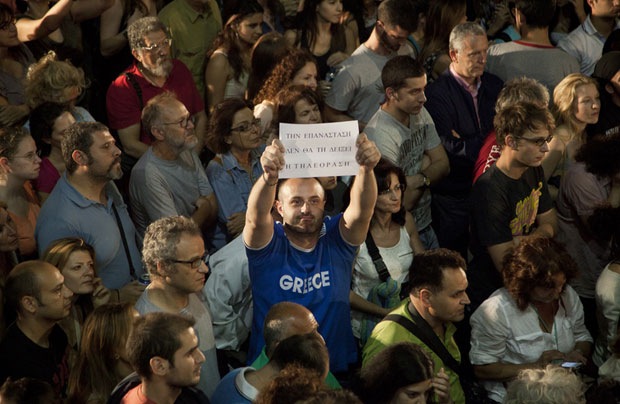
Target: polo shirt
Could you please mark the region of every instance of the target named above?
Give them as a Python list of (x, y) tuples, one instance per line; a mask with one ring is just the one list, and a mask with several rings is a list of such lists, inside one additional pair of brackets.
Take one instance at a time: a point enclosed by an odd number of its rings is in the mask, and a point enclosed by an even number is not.
[[(596, 63), (601, 58), (603, 46), (607, 38), (600, 34), (591, 22), (590, 14), (585, 21), (575, 29), (558, 42), (558, 47), (576, 58), (580, 65), (581, 73), (588, 76), (592, 75)], [(618, 22), (615, 29), (619, 29), (620, 25)]]
[(185, 64), (191, 72), (198, 91), (203, 99), (205, 95), (205, 76), (206, 60), (205, 56), (222, 27), (222, 20), (219, 8), (215, 0), (207, 0), (207, 11), (201, 13), (192, 8), (186, 0), (174, 0), (160, 11), (158, 17), (168, 28), (172, 39), (171, 55)]
[[(203, 100), (197, 89), (189, 69), (179, 60), (173, 58), (173, 67), (163, 87), (154, 86), (142, 75), (137, 66), (136, 61), (124, 72), (114, 80), (108, 89), (106, 99), (106, 106), (110, 128), (116, 130), (122, 129), (140, 123), (142, 109), (139, 97), (133, 86), (128, 80), (124, 73), (129, 73), (133, 74), (142, 91), (143, 106), (153, 97), (166, 91), (170, 91), (176, 94), (177, 98), (181, 101), (192, 115), (204, 110)], [(145, 131), (141, 130), (140, 139), (143, 143), (150, 145), (152, 140)]]
[(95, 249), (98, 274), (107, 288), (118, 289), (133, 280), (130, 274), (128, 261), (120, 231), (115, 218), (113, 207), (116, 207), (125, 234), (132, 263), (138, 276), (143, 273), (141, 261), (141, 255), (136, 242), (136, 231), (125, 204), (118, 190), (112, 181), (108, 182), (105, 188), (107, 199), (106, 205), (87, 199), (68, 182), (66, 173), (64, 173), (41, 209), (38, 217), (35, 233), (39, 252), (41, 256), (50, 243), (60, 238), (78, 236)]
[[(461, 386), (458, 374), (449, 367), (429, 348), (415, 335), (398, 323), (391, 321), (381, 321), (374, 329), (369, 340), (364, 347), (362, 357), (362, 367), (366, 366), (374, 356), (384, 349), (393, 344), (401, 342), (410, 342), (419, 346), (432, 357), (434, 365), (434, 374), (438, 373), (443, 367), (445, 373), (449, 376), (450, 386), (450, 395), (453, 401), (457, 404), (465, 404), (465, 396)], [(461, 355), (454, 338), (456, 328), (451, 322), (446, 325), (444, 339), (439, 338), (450, 354), (460, 363), (461, 361)], [(408, 298), (398, 307), (390, 313), (408, 318), (408, 320), (414, 321), (407, 307), (411, 299)]]

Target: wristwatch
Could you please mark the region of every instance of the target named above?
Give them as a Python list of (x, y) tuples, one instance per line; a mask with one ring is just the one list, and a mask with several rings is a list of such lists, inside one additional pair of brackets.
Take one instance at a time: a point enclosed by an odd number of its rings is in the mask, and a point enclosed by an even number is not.
[(421, 187), (429, 187), (430, 185), (430, 179), (424, 173), (420, 171), (419, 174), (422, 175), (423, 179), (423, 184), (425, 184)]

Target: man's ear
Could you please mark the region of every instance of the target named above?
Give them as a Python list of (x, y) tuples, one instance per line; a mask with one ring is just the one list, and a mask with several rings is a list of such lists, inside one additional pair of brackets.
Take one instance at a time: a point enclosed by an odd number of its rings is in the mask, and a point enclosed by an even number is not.
[(449, 51), (449, 55), (452, 62), (458, 62), (458, 51), (454, 49), (450, 49)]
[(73, 159), (78, 166), (84, 166), (88, 165), (88, 159), (87, 154), (79, 150), (74, 150), (71, 155)]
[(425, 289), (425, 288), (420, 290), (419, 295), (419, 299), (425, 307), (429, 307), (431, 306), (431, 302), (430, 300), (432, 296), (432, 292), (428, 289)]
[(605, 90), (608, 92), (606, 93), (612, 94), (614, 93), (614, 89), (612, 85), (608, 82), (609, 83), (605, 84)]
[(391, 100), (391, 98), (395, 96), (396, 93), (392, 87), (388, 87), (385, 89), (385, 93), (387, 100)]
[(282, 215), (283, 210), (282, 208), (282, 204), (279, 200), (275, 200), (275, 204), (276, 210), (281, 217)]
[(151, 133), (154, 138), (159, 141), (164, 140), (164, 134), (163, 130), (159, 127), (154, 126), (154, 127), (151, 128)]
[(138, 62), (142, 63), (142, 58), (138, 50), (134, 49), (130, 51), (131, 52), (133, 56)]
[(149, 363), (153, 374), (160, 376), (164, 376), (167, 374), (170, 367), (169, 361), (158, 356), (157, 356), (150, 358)]
[(20, 301), (22, 309), (26, 312), (27, 312), (31, 314), (35, 314), (39, 306), (39, 304), (36, 298), (32, 296), (23, 296)]
[(514, 150), (517, 150), (517, 142), (515, 138), (511, 135), (510, 134), (505, 137), (505, 143), (507, 147), (509, 147)]

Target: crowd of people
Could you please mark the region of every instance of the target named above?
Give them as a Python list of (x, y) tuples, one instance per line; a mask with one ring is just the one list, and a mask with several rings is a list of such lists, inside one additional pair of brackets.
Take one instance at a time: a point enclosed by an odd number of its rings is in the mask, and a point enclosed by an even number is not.
[[(620, 36), (620, 0), (104, 0), (0, 0), (0, 399), (1, 403), (134, 404), (140, 403), (287, 404), (336, 403), (355, 404), (555, 404), (616, 403), (620, 394)], [(281, 124), (314, 125), (355, 120), (356, 175), (281, 179), (289, 153), (279, 138)]]

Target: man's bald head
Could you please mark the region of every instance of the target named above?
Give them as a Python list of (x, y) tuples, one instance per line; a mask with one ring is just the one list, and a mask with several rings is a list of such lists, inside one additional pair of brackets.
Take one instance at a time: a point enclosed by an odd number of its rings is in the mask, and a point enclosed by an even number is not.
[(6, 280), (5, 293), (7, 306), (11, 312), (16, 313), (21, 310), (21, 301), (24, 296), (33, 296), (37, 301), (41, 301), (41, 292), (39, 279), (39, 275), (46, 271), (58, 271), (58, 269), (49, 263), (42, 261), (33, 260), (23, 262), (14, 267), (9, 274)]
[(263, 326), (263, 334), (266, 345), (265, 349), (267, 357), (271, 357), (272, 353), (279, 342), (291, 336), (305, 334), (314, 332), (318, 329), (318, 324), (313, 314), (305, 307), (296, 303), (288, 302), (280, 302), (271, 307), (265, 318)]

